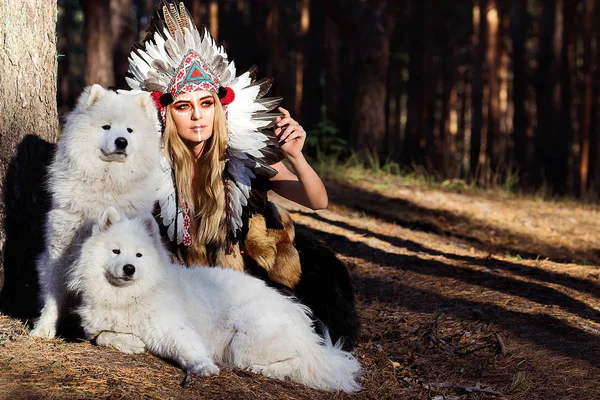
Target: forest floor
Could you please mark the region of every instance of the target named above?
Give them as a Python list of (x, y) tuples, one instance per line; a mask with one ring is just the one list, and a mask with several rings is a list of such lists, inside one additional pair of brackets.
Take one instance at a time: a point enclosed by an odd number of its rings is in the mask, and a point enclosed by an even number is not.
[(0, 399), (85, 399), (89, 398), (130, 399), (572, 399), (600, 399), (600, 246), (599, 207), (571, 202), (550, 202), (498, 193), (453, 190), (373, 178), (356, 181), (327, 181), (331, 207), (315, 213), (286, 202), (300, 230), (305, 228), (328, 244), (350, 268), (357, 295), (357, 304), (362, 323), (361, 339), (355, 353), (363, 368), (360, 382), (364, 389), (357, 394), (329, 393), (313, 390), (288, 382), (277, 381), (226, 367), (218, 377), (185, 379), (182, 370), (151, 355), (124, 355), (112, 350), (97, 348), (84, 341), (44, 340), (27, 337), (28, 328), (21, 321), (0, 315)]

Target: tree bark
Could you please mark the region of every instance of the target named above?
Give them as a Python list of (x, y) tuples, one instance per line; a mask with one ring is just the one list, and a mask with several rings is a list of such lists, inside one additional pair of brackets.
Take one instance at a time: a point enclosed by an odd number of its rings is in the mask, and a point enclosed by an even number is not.
[(590, 135), (593, 105), (592, 97), (593, 83), (593, 73), (597, 66), (595, 63), (596, 60), (592, 53), (592, 40), (593, 18), (595, 10), (595, 0), (585, 0), (583, 43), (583, 87), (582, 100), (580, 108), (580, 152), (578, 189), (580, 196), (584, 195), (588, 188), (590, 160)]
[(306, 127), (310, 128), (322, 120), (321, 106), (323, 102), (324, 93), (322, 80), (321, 78), (324, 71), (324, 57), (325, 15), (322, 5), (314, 0), (310, 1), (310, 28), (307, 33), (304, 55), (305, 60), (304, 65), (302, 106), (301, 110), (301, 123)]
[(114, 85), (119, 88), (126, 88), (127, 86), (125, 79), (129, 66), (128, 58), (132, 44), (137, 41), (134, 29), (134, 20), (132, 12), (133, 0), (110, 0), (111, 12), (112, 47), (113, 55)]
[(423, 164), (425, 160), (425, 148), (432, 117), (427, 106), (431, 98), (431, 49), (427, 49), (427, 42), (431, 43), (430, 34), (425, 27), (427, 22), (428, 5), (424, 2), (416, 2), (412, 16), (414, 37), (412, 38), (409, 57), (409, 79), (407, 85), (407, 118), (404, 149), (402, 158), (404, 163), (409, 165), (413, 163)]
[(543, 0), (540, 28), (540, 42), (537, 78), (537, 130), (535, 134), (535, 144), (538, 169), (536, 175), (538, 184), (549, 183), (553, 188), (556, 184), (556, 168), (555, 163), (560, 156), (556, 153), (567, 151), (563, 148), (559, 150), (558, 129), (560, 122), (561, 104), (560, 81), (559, 77), (562, 48), (562, 0)]
[(470, 146), (470, 174), (473, 179), (478, 180), (481, 167), (481, 163), (480, 156), (482, 144), (482, 135), (484, 88), (484, 72), (482, 66), (485, 59), (487, 24), (487, 20), (485, 17), (485, 10), (487, 7), (487, 0), (474, 0), (473, 23), (473, 63), (472, 67), (473, 73), (471, 90), (472, 100), (472, 116)]
[(386, 83), (389, 58), (389, 48), (394, 16), (394, 2), (389, 0), (374, 1), (369, 3), (358, 0), (328, 0), (324, 3), (329, 16), (341, 25), (349, 37), (352, 44), (353, 52), (356, 58), (351, 83), (354, 87), (353, 91), (352, 102), (346, 115), (351, 121), (351, 141), (355, 149), (365, 149), (378, 156), (382, 155), (386, 129), (385, 117), (386, 103)]
[(0, 0), (0, 13), (2, 20), (0, 27), (0, 71), (0, 143), (0, 167), (3, 179), (2, 196), (0, 243), (2, 247), (2, 263), (0, 270), (1, 305), (5, 314), (30, 315), (34, 309), (36, 280), (34, 261), (43, 248), (43, 224), (48, 205), (48, 198), (44, 188), (46, 166), (52, 154), (52, 143), (56, 141), (58, 133), (58, 122), (56, 104), (57, 85), (56, 34), (57, 2), (50, 2)]
[(487, 105), (487, 110), (486, 153), (486, 163), (490, 174), (490, 178), (494, 180), (498, 171), (498, 167), (500, 147), (500, 114), (499, 81), (498, 83), (499, 73), (498, 68), (500, 40), (499, 34), (500, 30), (500, 17), (498, 8), (496, 5), (496, 0), (488, 0), (487, 8), (485, 14), (481, 16), (486, 19), (487, 25), (487, 45), (485, 62), (486, 66), (487, 86), (488, 88), (486, 101)]
[(521, 179), (521, 186), (527, 186), (530, 181), (529, 175), (531, 167), (530, 152), (528, 151), (527, 130), (528, 120), (526, 110), (526, 101), (528, 80), (525, 54), (526, 32), (525, 20), (527, 13), (527, 0), (513, 0), (513, 17), (511, 21), (511, 30), (513, 54), (512, 53), (513, 73), (513, 104), (514, 108), (513, 121), (513, 132), (515, 163)]
[(110, 0), (84, 0), (82, 3), (85, 21), (84, 26), (85, 57), (84, 80), (86, 85), (90, 85), (96, 83), (106, 87), (113, 85), (115, 81), (113, 65), (113, 39), (110, 15)]

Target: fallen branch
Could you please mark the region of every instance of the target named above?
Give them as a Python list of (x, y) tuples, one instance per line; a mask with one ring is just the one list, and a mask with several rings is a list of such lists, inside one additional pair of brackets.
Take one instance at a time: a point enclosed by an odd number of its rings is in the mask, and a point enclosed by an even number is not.
[(450, 388), (462, 390), (468, 393), (483, 393), (491, 395), (498, 396), (503, 398), (504, 396), (503, 394), (488, 387), (482, 386), (480, 382), (477, 382), (475, 386), (465, 386), (450, 382), (445, 382), (441, 383), (434, 383), (424, 384), (423, 387), (430, 390), (437, 389)]

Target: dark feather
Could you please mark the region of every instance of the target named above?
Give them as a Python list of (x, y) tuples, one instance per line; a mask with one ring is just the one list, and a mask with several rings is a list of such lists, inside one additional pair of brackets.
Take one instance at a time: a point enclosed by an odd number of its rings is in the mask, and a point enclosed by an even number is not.
[(251, 80), (251, 82), (254, 82), (256, 79), (258, 71), (258, 67), (256, 65), (252, 65), (247, 72), (249, 73), (249, 76)]
[(267, 111), (271, 111), (276, 108), (280, 105), (283, 99), (283, 97), (266, 97), (255, 101), (269, 110)]
[(256, 99), (259, 99), (263, 97), (269, 91), (271, 87), (273, 82), (273, 78), (271, 78), (267, 77), (252, 83), (252, 84), (247, 87), (261, 86), (259, 92), (256, 97)]

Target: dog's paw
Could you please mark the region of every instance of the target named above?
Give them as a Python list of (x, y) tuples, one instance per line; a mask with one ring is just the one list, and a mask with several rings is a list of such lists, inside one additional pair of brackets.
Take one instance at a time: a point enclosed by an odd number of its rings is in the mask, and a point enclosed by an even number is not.
[(49, 324), (37, 323), (34, 328), (30, 331), (29, 335), (34, 337), (47, 338), (54, 338), (56, 335), (56, 327), (52, 325), (54, 324)]
[(220, 373), (220, 369), (216, 366), (210, 358), (204, 358), (197, 362), (190, 367), (186, 372), (191, 375), (207, 377), (212, 375), (216, 375)]
[(130, 354), (137, 354), (144, 353), (146, 349), (144, 342), (137, 336), (127, 333), (121, 333), (106, 331), (100, 333), (95, 339), (97, 346), (111, 347), (123, 353)]

